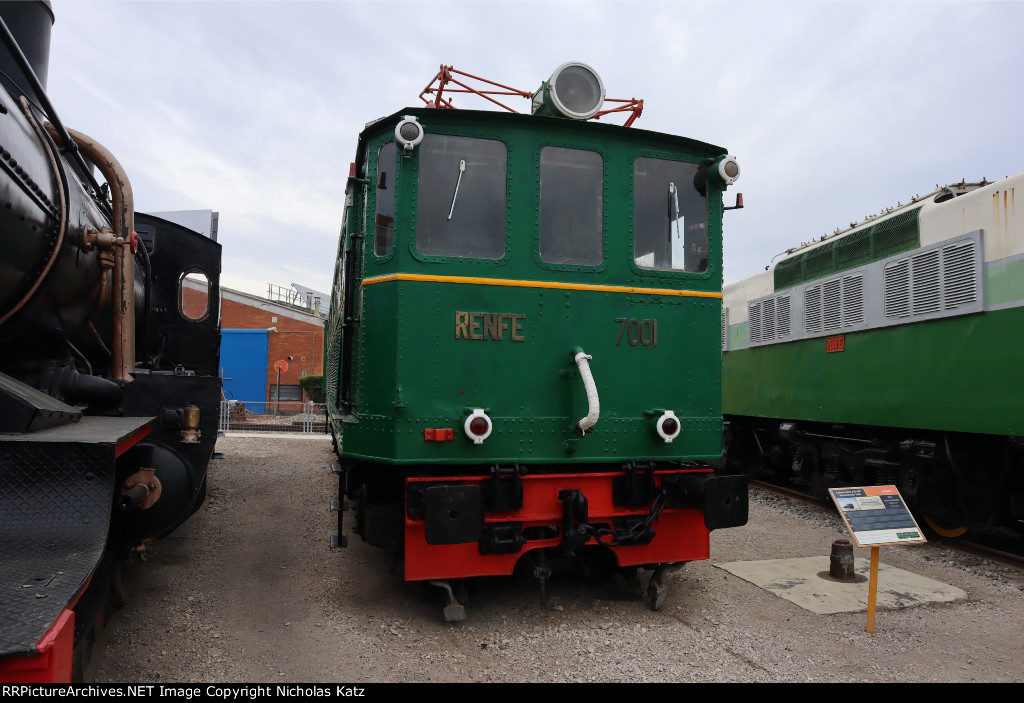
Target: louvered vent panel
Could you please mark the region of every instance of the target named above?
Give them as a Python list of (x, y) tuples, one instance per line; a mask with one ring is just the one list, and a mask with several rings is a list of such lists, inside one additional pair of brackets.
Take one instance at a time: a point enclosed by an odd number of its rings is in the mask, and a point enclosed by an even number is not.
[(785, 295), (777, 297), (776, 306), (776, 330), (777, 338), (781, 339), (787, 337), (791, 334), (791, 308), (789, 295)]
[(914, 315), (927, 314), (941, 310), (941, 250), (933, 250), (911, 257), (912, 311)]
[(842, 291), (840, 278), (823, 282), (823, 326), (825, 331), (830, 331), (839, 329), (842, 323)]
[(808, 334), (818, 333), (822, 331), (822, 290), (820, 285), (805, 289), (805, 315), (804, 323), (805, 329)]
[(775, 298), (768, 298), (762, 302), (762, 341), (768, 342), (776, 339), (775, 324)]
[(752, 344), (762, 342), (761, 303), (750, 302), (748, 307), (749, 331), (749, 342)]
[(861, 324), (864, 320), (864, 306), (863, 275), (846, 276), (842, 280), (843, 306), (842, 316), (844, 328)]
[(943, 248), (942, 252), (943, 274), (943, 286), (944, 308), (949, 310), (976, 302), (978, 297), (975, 273), (977, 255), (975, 242), (969, 241), (954, 244)]
[(721, 313), (721, 349), (726, 351), (727, 327), (726, 308), (723, 306)]
[(884, 309), (886, 317), (906, 317), (910, 315), (910, 264), (909, 259), (904, 259), (886, 267), (884, 271)]

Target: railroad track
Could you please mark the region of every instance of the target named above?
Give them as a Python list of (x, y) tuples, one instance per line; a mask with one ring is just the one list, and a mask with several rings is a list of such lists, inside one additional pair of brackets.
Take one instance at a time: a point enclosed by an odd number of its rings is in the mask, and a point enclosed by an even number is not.
[[(1018, 547), (1016, 552), (1002, 544), (996, 544), (983, 540), (943, 537), (927, 529), (929, 540), (939, 543), (958, 552), (987, 559), (993, 562), (1019, 570), (1024, 570), (1024, 546)], [(815, 497), (790, 487), (782, 486), (755, 479), (749, 479), (749, 485), (772, 493), (799, 501), (806, 504), (826, 509), (835, 510), (834, 506), (830, 500)]]

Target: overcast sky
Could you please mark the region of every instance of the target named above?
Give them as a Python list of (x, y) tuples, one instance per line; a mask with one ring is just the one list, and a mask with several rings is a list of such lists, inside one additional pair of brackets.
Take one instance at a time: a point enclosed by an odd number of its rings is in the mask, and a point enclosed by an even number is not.
[[(636, 126), (722, 145), (739, 158), (742, 176), (726, 197), (743, 192), (746, 208), (726, 215), (725, 281), (736, 281), (764, 269), (774, 254), (951, 181), (1001, 178), (1024, 170), (1023, 2), (455, 2), (101, 2), (52, 0), (56, 20), (50, 45), (49, 94), (63, 122), (108, 146), (129, 172), (138, 211), (219, 210), (225, 286), (265, 295), (268, 283), (330, 290), (348, 166), (353, 159), (358, 134), (366, 122), (412, 105), (441, 64), (530, 91), (566, 60), (584, 61), (602, 76), (609, 97), (645, 99), (644, 114)], [(456, 104), (484, 107), (461, 97)]]

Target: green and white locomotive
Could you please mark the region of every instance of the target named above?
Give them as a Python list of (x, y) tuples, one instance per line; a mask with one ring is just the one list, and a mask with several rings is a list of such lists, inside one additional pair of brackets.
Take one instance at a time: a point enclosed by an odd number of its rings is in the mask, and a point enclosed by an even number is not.
[[(603, 115), (604, 87), (596, 74), (582, 63), (560, 67), (534, 96), (534, 115), (451, 109), (441, 90), (464, 84), (450, 66), (442, 68), (427, 108), (406, 109), (369, 124), (361, 134), (348, 185), (326, 346), (326, 377), (330, 422), (340, 456), (340, 510), (355, 500), (355, 530), (365, 542), (400, 551), (406, 580), (433, 581), (508, 574), (528, 563), (543, 585), (553, 557), (593, 550), (625, 569), (653, 568), (649, 594), (655, 606), (664, 601), (663, 566), (709, 557), (709, 529), (746, 523), (746, 479), (714, 475), (706, 462), (721, 457), (719, 324), (722, 272), (722, 193), (740, 169), (724, 149), (690, 139), (586, 120)], [(446, 615), (457, 618), (462, 607), (452, 599)], [(345, 546), (340, 514), (335, 546)]]
[(895, 484), (915, 511), (944, 536), (957, 536), (969, 529), (1019, 538), (1024, 508), (1024, 384), (1019, 355), (1024, 337), (1024, 209), (1016, 210), (1015, 191), (1024, 184), (1024, 173), (997, 182), (961, 183), (940, 188), (819, 241), (789, 251), (766, 272), (725, 287), (723, 311), (723, 401), (728, 459), (731, 465), (759, 468), (820, 493), (834, 485)]

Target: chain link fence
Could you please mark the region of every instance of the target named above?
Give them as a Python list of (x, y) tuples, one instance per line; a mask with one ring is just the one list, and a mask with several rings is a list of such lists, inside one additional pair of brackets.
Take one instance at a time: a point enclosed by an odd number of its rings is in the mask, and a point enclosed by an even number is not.
[(253, 401), (221, 400), (219, 430), (223, 432), (282, 432), (302, 434), (327, 434), (325, 405), (311, 402), (287, 401)]

